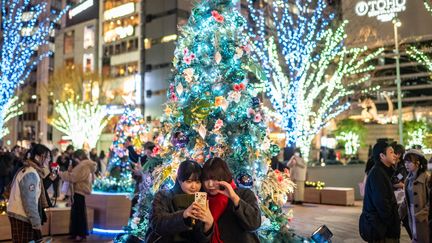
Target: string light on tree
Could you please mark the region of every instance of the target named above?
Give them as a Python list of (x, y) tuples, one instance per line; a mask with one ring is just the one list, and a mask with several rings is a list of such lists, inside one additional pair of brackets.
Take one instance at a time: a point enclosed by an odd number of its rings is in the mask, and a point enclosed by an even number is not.
[[(47, 2), (43, 2), (35, 4), (30, 0), (2, 0), (2, 37), (0, 71), (0, 127), (4, 125), (5, 116), (8, 103), (13, 96), (17, 87), (25, 81), (35, 66), (44, 58), (50, 55), (51, 51), (41, 52), (39, 48), (48, 43), (48, 38), (51, 32), (54, 28), (54, 24), (58, 22), (60, 18), (68, 9), (67, 8), (59, 12), (57, 16), (49, 13), (47, 18), (42, 18), (47, 12)], [(24, 30), (31, 28), (30, 34), (26, 34)]]
[(23, 104), (23, 102), (18, 102), (18, 97), (16, 96), (11, 99), (8, 102), (5, 106), (3, 112), (4, 113), (0, 115), (0, 117), (4, 117), (4, 119), (0, 119), (0, 139), (9, 134), (9, 130), (5, 125), (9, 120), (22, 114), (23, 114), (22, 108)]
[[(261, 61), (265, 73), (264, 78), (266, 92), (274, 108), (283, 118), (283, 123), (282, 127), (286, 133), (286, 145), (290, 147), (296, 146), (300, 148), (304, 157), (308, 160), (311, 142), (316, 133), (330, 121), (348, 108), (350, 104), (344, 101), (347, 96), (351, 95), (370, 77), (366, 73), (375, 68), (368, 63), (384, 50), (379, 48), (375, 53), (366, 54), (367, 48), (355, 48), (349, 49), (344, 46), (346, 21), (334, 30), (329, 27), (329, 21), (334, 19), (333, 13), (326, 17), (324, 13), (327, 8), (326, 1), (318, 1), (315, 5), (309, 1), (296, 1), (294, 6), (286, 0), (274, 1), (269, 7), (272, 14), (272, 19), (276, 29), (276, 36), (269, 36), (266, 27), (266, 11), (262, 8), (254, 8), (254, 1), (248, 0), (248, 7), (253, 24), (249, 30), (254, 39), (254, 46), (253, 53), (256, 59)], [(357, 81), (346, 84), (346, 77), (356, 75)], [(285, 63), (280, 63), (281, 59)]]
[(79, 97), (75, 99), (69, 99), (65, 101), (59, 101), (55, 102), (54, 107), (55, 114), (54, 118), (50, 121), (51, 125), (68, 136), (70, 137), (73, 145), (77, 148), (81, 148), (86, 143), (92, 148), (94, 148), (110, 118), (107, 112), (106, 106), (91, 102), (86, 102), (80, 101)]
[(336, 137), (337, 141), (338, 140), (344, 141), (345, 154), (351, 156), (356, 155), (358, 150), (360, 146), (360, 139), (359, 135), (354, 132), (350, 131), (351, 132), (342, 132), (341, 135)]
[(424, 5), (426, 9), (429, 13), (432, 13), (432, 3), (428, 2), (431, 0), (424, 0)]
[(414, 46), (409, 46), (406, 51), (409, 56), (427, 68), (429, 72), (432, 72), (432, 59), (428, 56), (421, 50)]
[(429, 124), (427, 120), (411, 120), (413, 121), (408, 121), (404, 122), (404, 144), (406, 144), (407, 148), (412, 148), (419, 145), (424, 149), (430, 148), (431, 144), (429, 139), (427, 139), (427, 135), (432, 131), (430, 123)]

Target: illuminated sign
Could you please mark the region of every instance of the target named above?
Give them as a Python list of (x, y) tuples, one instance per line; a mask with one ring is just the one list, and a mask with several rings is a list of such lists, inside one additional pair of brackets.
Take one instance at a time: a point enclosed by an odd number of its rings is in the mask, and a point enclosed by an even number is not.
[(104, 36), (104, 40), (106, 43), (118, 40), (118, 39), (122, 39), (134, 35), (134, 27), (131, 25), (127, 25), (129, 26), (121, 27), (117, 27), (113, 29), (106, 32)]
[(71, 19), (75, 16), (86, 10), (90, 8), (94, 5), (94, 0), (86, 0), (69, 11), (69, 19)]
[(126, 4), (125, 4), (108, 10), (104, 12), (104, 21), (109, 20), (117, 18), (131, 14), (135, 12), (135, 3), (131, 2)]
[(355, 12), (358, 16), (362, 16), (375, 17), (379, 20), (383, 22), (391, 21), (396, 15), (398, 13), (402, 12), (406, 10), (406, 0), (371, 0), (367, 1), (362, 1), (358, 2), (355, 6)]

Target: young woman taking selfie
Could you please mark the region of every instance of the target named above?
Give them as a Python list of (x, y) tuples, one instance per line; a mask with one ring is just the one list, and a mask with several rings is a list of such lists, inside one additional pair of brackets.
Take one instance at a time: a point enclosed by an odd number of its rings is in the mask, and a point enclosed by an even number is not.
[(177, 173), (177, 178), (174, 187), (169, 190), (161, 190), (156, 194), (152, 204), (152, 209), (150, 215), (150, 228), (148, 232), (146, 242), (150, 243), (155, 242), (159, 243), (170, 242), (180, 242), (184, 243), (189, 242), (199, 243), (210, 242), (213, 235), (213, 218), (208, 205), (207, 201), (202, 205), (194, 201), (195, 193), (199, 192), (201, 188), (201, 180), (202, 171), (201, 167), (196, 161), (184, 161), (179, 166)]
[(237, 188), (233, 181), (232, 174), (226, 162), (220, 158), (210, 158), (204, 165), (202, 179), (205, 190), (208, 194), (210, 210), (214, 220), (214, 232), (210, 242), (215, 243), (228, 243), (249, 242), (247, 243), (260, 242), (255, 231), (261, 226), (261, 216), (256, 195), (250, 189), (245, 189)]

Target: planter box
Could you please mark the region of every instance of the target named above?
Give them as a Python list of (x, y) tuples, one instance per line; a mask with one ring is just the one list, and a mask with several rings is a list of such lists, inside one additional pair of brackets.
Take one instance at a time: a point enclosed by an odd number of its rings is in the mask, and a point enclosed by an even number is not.
[(305, 187), (304, 196), (304, 202), (311, 203), (320, 204), (321, 202), (321, 195), (320, 191), (322, 190), (318, 190), (314, 187)]
[(354, 205), (354, 188), (332, 187), (325, 187), (325, 188), (321, 190), (321, 203), (324, 204), (342, 205), (347, 206)]
[(99, 193), (95, 193), (86, 197), (86, 203), (87, 207), (94, 209), (94, 227), (101, 229), (120, 230), (127, 225), (130, 213), (131, 207), (131, 200), (127, 196), (131, 194), (127, 193), (115, 194), (111, 193), (107, 194)]
[[(47, 216), (48, 214), (51, 221), (50, 222), (50, 231), (51, 235), (54, 235), (69, 234), (70, 222), (70, 207), (65, 207), (67, 208), (52, 208), (47, 210)], [(87, 208), (87, 215), (88, 229), (90, 232), (93, 228), (93, 222), (94, 210), (88, 207)]]

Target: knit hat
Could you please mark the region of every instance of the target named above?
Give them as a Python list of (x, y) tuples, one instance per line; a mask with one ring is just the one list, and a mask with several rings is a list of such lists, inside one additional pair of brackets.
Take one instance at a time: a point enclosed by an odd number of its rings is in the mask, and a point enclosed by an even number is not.
[(425, 156), (420, 150), (414, 149), (410, 149), (406, 151), (403, 157), (404, 161), (405, 160), (407, 155), (409, 154), (413, 154), (417, 156), (419, 160), (420, 164), (425, 165), (427, 164), (427, 160)]
[(380, 155), (381, 153), (386, 154), (386, 149), (389, 147), (391, 147), (391, 144), (383, 140), (380, 140), (374, 145), (372, 154), (374, 162), (380, 162)]

